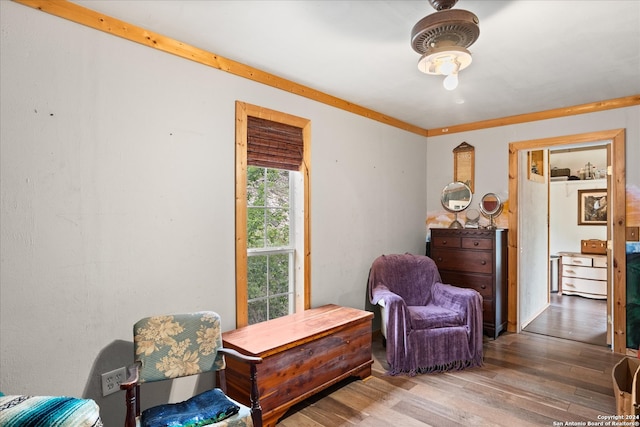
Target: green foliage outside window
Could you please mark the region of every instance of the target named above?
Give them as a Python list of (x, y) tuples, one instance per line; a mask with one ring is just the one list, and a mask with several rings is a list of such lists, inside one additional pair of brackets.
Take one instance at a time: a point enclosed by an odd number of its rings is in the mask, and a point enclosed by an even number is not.
[[(247, 245), (249, 250), (248, 257), (248, 290), (249, 324), (255, 323), (289, 314), (289, 303), (292, 296), (289, 284), (290, 280), (289, 275), (292, 250), (290, 246), (289, 171), (249, 166), (247, 173)], [(261, 253), (260, 249), (267, 250), (271, 248), (282, 249), (281, 253)]]

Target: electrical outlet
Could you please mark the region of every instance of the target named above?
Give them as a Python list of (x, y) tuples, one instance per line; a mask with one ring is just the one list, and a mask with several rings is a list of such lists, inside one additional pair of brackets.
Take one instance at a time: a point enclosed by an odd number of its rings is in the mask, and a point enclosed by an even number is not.
[(126, 369), (124, 366), (101, 375), (102, 381), (102, 392), (103, 396), (107, 396), (120, 390), (119, 386), (126, 378)]

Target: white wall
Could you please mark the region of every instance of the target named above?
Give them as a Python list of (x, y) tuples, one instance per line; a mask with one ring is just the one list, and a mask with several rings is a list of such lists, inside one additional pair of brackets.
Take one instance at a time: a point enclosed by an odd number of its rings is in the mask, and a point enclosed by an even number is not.
[(0, 391), (12, 394), (63, 394), (97, 399), (107, 426), (122, 424), (125, 400), (121, 393), (101, 398), (99, 374), (132, 362), (132, 324), (141, 317), (161, 313), (213, 309), (222, 314), (224, 330), (233, 329), (235, 320), (234, 231), (234, 104), (237, 99), (312, 120), (311, 208), (312, 306), (333, 303), (365, 309), (367, 272), (374, 258), (383, 253), (424, 251), (424, 224), (426, 200), (425, 138), (105, 34), (12, 2), (0, 1), (1, 214)]
[(605, 225), (578, 225), (578, 190), (589, 189), (606, 189), (606, 178), (597, 180), (584, 180), (557, 182), (550, 182), (549, 196), (550, 233), (549, 246), (550, 254), (556, 254), (560, 252), (581, 252), (581, 240), (594, 239), (607, 240), (607, 230)]
[[(485, 194), (491, 191), (508, 197), (508, 144), (513, 142), (623, 128), (626, 129), (626, 174), (627, 186), (640, 186), (640, 169), (636, 166), (640, 160), (640, 106), (629, 107), (592, 113), (506, 126), (452, 134), (428, 138), (427, 161), (427, 211), (441, 210), (440, 201), (440, 191), (453, 177), (453, 157), (452, 150), (464, 140), (475, 147), (476, 168), (475, 177), (475, 193), (472, 205), (477, 208), (477, 202)], [(476, 106), (465, 104), (465, 108), (482, 108), (481, 104)]]

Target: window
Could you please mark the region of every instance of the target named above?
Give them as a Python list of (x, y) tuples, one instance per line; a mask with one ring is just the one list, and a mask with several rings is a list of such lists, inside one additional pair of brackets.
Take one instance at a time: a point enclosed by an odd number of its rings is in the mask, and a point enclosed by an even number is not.
[(247, 258), (248, 316), (248, 323), (252, 324), (289, 314), (294, 312), (295, 291), (294, 268), (295, 240), (293, 234), (296, 225), (291, 210), (292, 189), (295, 172), (279, 169), (248, 166), (247, 173)]
[(310, 124), (308, 120), (244, 103), (236, 102), (236, 321), (237, 327), (266, 320), (309, 308), (310, 303), (309, 168)]

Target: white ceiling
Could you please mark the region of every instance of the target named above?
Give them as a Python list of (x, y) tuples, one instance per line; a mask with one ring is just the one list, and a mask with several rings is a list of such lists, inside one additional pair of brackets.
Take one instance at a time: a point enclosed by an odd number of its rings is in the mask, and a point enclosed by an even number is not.
[(418, 55), (410, 46), (410, 30), (418, 20), (435, 11), (426, 0), (405, 1), (395, 0), (365, 1), (290, 0), (222, 1), (82, 0), (75, 3), (222, 56), (271, 73), (423, 128), (430, 129), (558, 108), (640, 94), (640, 0), (573, 0), (459, 1), (455, 7), (476, 13), (480, 22), (480, 37), (469, 49), (473, 55), (473, 63), (460, 73), (460, 85), (454, 92), (443, 89), (441, 77), (423, 74), (417, 70)]

